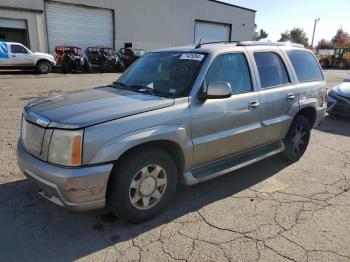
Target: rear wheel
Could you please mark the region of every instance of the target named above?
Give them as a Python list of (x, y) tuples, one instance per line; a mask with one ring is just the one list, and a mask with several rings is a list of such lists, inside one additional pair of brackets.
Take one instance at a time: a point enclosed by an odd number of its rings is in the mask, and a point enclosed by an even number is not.
[(120, 62), (121, 63), (118, 63), (117, 69), (119, 73), (121, 73), (125, 71), (125, 67), (124, 63)]
[(347, 62), (345, 60), (341, 60), (337, 65), (337, 68), (342, 69), (346, 69), (348, 66)]
[(161, 213), (165, 207), (169, 204), (175, 192), (177, 184), (177, 169), (174, 161), (166, 152), (159, 150), (153, 150), (149, 149), (144, 151), (129, 155), (121, 164), (117, 166), (113, 172), (109, 182), (107, 200), (107, 205), (111, 211), (126, 221), (133, 223), (140, 223), (151, 219)]
[(284, 141), (285, 145), (285, 150), (282, 155), (286, 160), (292, 163), (298, 161), (302, 157), (306, 150), (310, 139), (311, 127), (310, 122), (307, 117), (301, 114), (296, 117), (293, 122)]
[(85, 64), (85, 70), (87, 73), (91, 73), (92, 71), (92, 66), (90, 62), (86, 61)]
[(328, 61), (326, 60), (321, 60), (320, 63), (321, 67), (324, 68), (328, 67), (329, 65)]
[(70, 73), (71, 71), (71, 59), (68, 57), (64, 57), (63, 62), (63, 70), (64, 74)]
[(102, 61), (99, 65), (99, 72), (101, 73), (105, 73), (106, 71), (106, 64), (103, 62)]
[(42, 74), (46, 74), (50, 73), (52, 68), (50, 62), (46, 61), (39, 61), (36, 67), (36, 69), (37, 73)]

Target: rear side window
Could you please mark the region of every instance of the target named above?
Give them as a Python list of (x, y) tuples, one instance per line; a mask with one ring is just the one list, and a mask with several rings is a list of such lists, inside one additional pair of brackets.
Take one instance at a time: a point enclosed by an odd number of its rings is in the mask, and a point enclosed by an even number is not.
[(277, 53), (271, 52), (258, 52), (253, 54), (256, 62), (260, 78), (261, 88), (266, 88), (283, 85), (290, 83), (290, 80), (285, 66), (281, 58)]
[(292, 50), (294, 51), (289, 51), (287, 52), (290, 59), (300, 82), (311, 81), (320, 81), (324, 80), (321, 69), (316, 60), (314, 56), (310, 53), (306, 51), (300, 50)]
[(213, 62), (210, 67), (205, 79), (207, 84), (214, 82), (222, 81), (227, 82), (231, 85), (232, 94), (236, 94), (248, 92), (252, 92), (252, 85), (251, 81), (249, 68), (244, 53), (231, 53), (229, 54), (224, 54), (217, 57)]

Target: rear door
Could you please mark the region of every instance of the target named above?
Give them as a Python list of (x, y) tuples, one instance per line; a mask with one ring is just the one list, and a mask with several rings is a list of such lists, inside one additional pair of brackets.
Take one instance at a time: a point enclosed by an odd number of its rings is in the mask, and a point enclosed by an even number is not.
[(30, 66), (34, 66), (34, 60), (29, 51), (23, 46), (19, 44), (10, 44), (10, 48), (11, 54), (10, 53), (11, 66), (26, 66), (24, 67)]
[(249, 149), (257, 145), (261, 134), (259, 102), (259, 95), (254, 89), (246, 56), (244, 52), (236, 52), (218, 55), (211, 64), (206, 76), (205, 81), (207, 85), (213, 82), (227, 82), (231, 85), (232, 95), (230, 98), (222, 99), (208, 99), (204, 101), (197, 100), (196, 96), (191, 104), (191, 121), (192, 135), (194, 146), (194, 165), (199, 165), (217, 160)]
[(255, 62), (257, 76), (260, 89), (259, 92), (261, 104), (261, 115), (262, 131), (261, 144), (265, 144), (283, 139), (287, 132), (294, 116), (299, 109), (299, 104), (298, 95), (296, 92), (296, 86), (293, 82), (292, 78), (292, 74), (289, 68), (283, 53), (279, 49), (277, 46), (271, 50), (252, 51), (252, 57)]

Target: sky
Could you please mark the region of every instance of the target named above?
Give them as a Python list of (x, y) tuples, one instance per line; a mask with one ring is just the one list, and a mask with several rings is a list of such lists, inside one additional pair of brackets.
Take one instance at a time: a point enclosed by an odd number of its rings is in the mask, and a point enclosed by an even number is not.
[(329, 40), (333, 37), (340, 26), (350, 34), (350, 0), (274, 0), (222, 0), (222, 1), (256, 10), (257, 10), (255, 23), (257, 24), (258, 30), (263, 29), (269, 34), (268, 40), (277, 41), (280, 37), (280, 33), (295, 27), (303, 28), (309, 39), (309, 44), (311, 41), (315, 18), (321, 18), (316, 28), (314, 45), (322, 38)]

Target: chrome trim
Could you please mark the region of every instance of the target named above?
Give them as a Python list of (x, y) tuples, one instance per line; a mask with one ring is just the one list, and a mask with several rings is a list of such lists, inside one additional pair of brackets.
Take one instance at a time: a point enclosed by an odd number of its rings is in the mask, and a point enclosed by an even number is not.
[(282, 141), (280, 142), (281, 146), (281, 147), (274, 150), (264, 155), (262, 155), (250, 160), (231, 167), (201, 178), (196, 178), (191, 171), (187, 172), (183, 174), (183, 180), (182, 182), (186, 185), (190, 186), (221, 176), (231, 172), (260, 161), (267, 158), (282, 152), (285, 150), (285, 146), (283, 142)]

